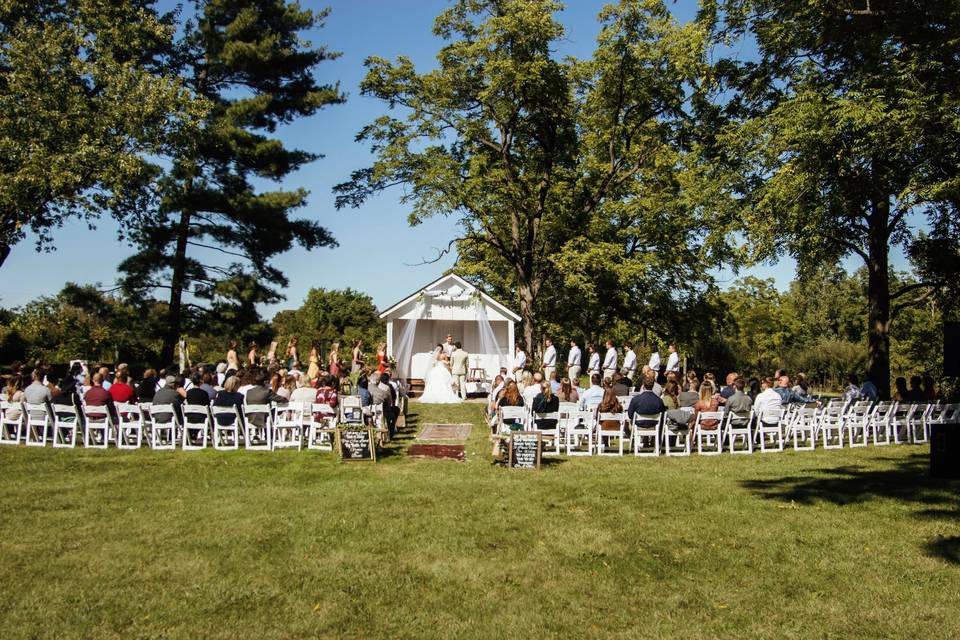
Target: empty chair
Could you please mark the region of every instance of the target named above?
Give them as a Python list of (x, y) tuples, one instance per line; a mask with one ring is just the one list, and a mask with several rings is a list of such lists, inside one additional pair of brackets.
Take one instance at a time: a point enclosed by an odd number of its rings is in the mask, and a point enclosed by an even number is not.
[(659, 456), (662, 424), (665, 418), (665, 414), (646, 415), (635, 413), (631, 422), (633, 448), (635, 456)]
[(171, 404), (152, 404), (148, 412), (143, 412), (149, 416), (148, 439), (148, 447), (157, 450), (170, 450), (175, 449), (177, 440), (177, 433), (179, 426), (179, 417), (175, 407)]
[(867, 445), (869, 437), (869, 426), (872, 409), (872, 401), (866, 400), (854, 402), (848, 409), (844, 417), (844, 430), (848, 443), (851, 448), (856, 447), (862, 447)]
[[(724, 427), (725, 431), (724, 438), (728, 443), (730, 452), (734, 454), (751, 454), (753, 451), (753, 441), (752, 424), (754, 420), (754, 415), (752, 410), (748, 412), (726, 412)], [(743, 440), (741, 446), (737, 448), (737, 439)]]
[(272, 441), (274, 449), (283, 448), (295, 448), (299, 451), (302, 447), (302, 438), (304, 414), (311, 410), (312, 403), (291, 402), (286, 405), (281, 405), (276, 408), (273, 429)]
[(242, 430), (240, 413), (236, 406), (211, 406), (212, 444), (215, 450), (237, 450), (239, 446), (240, 436)]
[(832, 400), (821, 410), (819, 421), (817, 426), (817, 430), (822, 440), (822, 444), (825, 449), (834, 449), (843, 447), (844, 437), (844, 417), (843, 412), (846, 405), (842, 402), (836, 402)]
[(698, 455), (719, 455), (722, 451), (722, 425), (725, 412), (699, 411), (694, 424), (694, 436), (696, 440)]
[(0, 401), (0, 444), (6, 444), (15, 445), (19, 444), (22, 435), (25, 418), (23, 412), (21, 402), (13, 403), (6, 401)]
[(796, 410), (791, 427), (791, 431), (793, 443), (793, 447), (795, 451), (811, 451), (815, 449), (817, 428), (819, 423), (819, 410), (814, 407), (803, 407)]
[(894, 444), (899, 444), (910, 441), (910, 426), (919, 405), (915, 403), (898, 402), (895, 410), (891, 413), (890, 422), (890, 435)]
[(83, 410), (83, 414), (85, 423), (84, 432), (84, 447), (89, 448), (107, 448), (113, 432), (114, 426), (113, 416), (107, 406), (92, 406), (84, 405)]
[(558, 424), (558, 429), (562, 440), (561, 444), (565, 447), (566, 439), (566, 430), (572, 416), (578, 409), (578, 404), (573, 402), (560, 402), (558, 408), (559, 419)]
[(272, 444), (271, 440), (273, 419), (271, 407), (267, 405), (252, 405), (244, 405), (244, 433), (245, 449), (252, 450), (268, 451), (272, 449)]
[(593, 441), (595, 411), (578, 409), (569, 413), (565, 427), (565, 446), (568, 456), (589, 456), (593, 454)]
[(307, 449), (333, 451), (333, 438), (338, 422), (336, 411), (329, 404), (317, 403), (312, 405), (309, 420), (307, 443)]
[(74, 448), (77, 443), (79, 430), (81, 424), (78, 410), (73, 404), (67, 405), (54, 404), (50, 407), (53, 413), (53, 434), (52, 445), (56, 448)]
[[(625, 433), (626, 413), (622, 412), (616, 413), (602, 412), (598, 412), (596, 420), (597, 430), (597, 455), (623, 455)], [(616, 452), (607, 452), (607, 449), (612, 448), (612, 441), (615, 437), (618, 443)]]
[(181, 407), (183, 415), (181, 445), (182, 450), (201, 450), (206, 447), (211, 429), (210, 407), (205, 405), (185, 404)]
[(116, 407), (117, 417), (117, 436), (116, 443), (118, 448), (123, 449), (138, 449), (142, 446), (143, 428), (144, 421), (143, 416), (143, 410), (136, 404), (117, 403)]
[(941, 414), (944, 410), (944, 406), (938, 402), (927, 404), (925, 411), (921, 415), (920, 423), (922, 428), (917, 430), (915, 443), (924, 443), (928, 441), (930, 437), (931, 427), (934, 423), (938, 422)]
[(875, 446), (882, 445), (888, 445), (891, 441), (892, 422), (897, 408), (897, 402), (893, 401), (880, 401), (874, 408), (869, 416), (869, 421), (868, 434), (873, 440)]
[(756, 435), (759, 441), (760, 449), (763, 454), (769, 451), (783, 451), (784, 447), (784, 439), (781, 419), (782, 421), (783, 412), (782, 408), (773, 406), (766, 409), (761, 413), (757, 415), (756, 431)]

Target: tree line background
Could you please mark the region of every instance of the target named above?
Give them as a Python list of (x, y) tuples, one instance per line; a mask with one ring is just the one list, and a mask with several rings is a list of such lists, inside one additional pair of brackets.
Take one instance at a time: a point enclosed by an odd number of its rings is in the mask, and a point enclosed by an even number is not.
[[(408, 58), (368, 58), (360, 93), (381, 101), (385, 112), (356, 135), (373, 153), (373, 163), (346, 176), (335, 190), (336, 207), (359, 207), (376, 194), (401, 187), (412, 226), (433, 215), (455, 220), (456, 270), (521, 312), (521, 334), (534, 351), (544, 337), (676, 342), (699, 367), (761, 373), (782, 365), (834, 384), (849, 371), (867, 372), (886, 397), (893, 374), (938, 372), (941, 322), (956, 318), (960, 261), (960, 59), (960, 4), (921, 1), (701, 0), (696, 20), (680, 24), (662, 0), (620, 0), (603, 7), (595, 50), (589, 58), (559, 58), (561, 4), (552, 0), (456, 0), (436, 18), (434, 33), (444, 40), (433, 69), (421, 73)], [(4, 357), (75, 358), (167, 364), (181, 336), (192, 340), (194, 357), (213, 360), (229, 337), (266, 342), (296, 333), (302, 341), (367, 338), (370, 345), (384, 333), (368, 297), (352, 292), (313, 290), (302, 307), (265, 321), (257, 306), (281, 300), (286, 277), (275, 259), (295, 243), (312, 249), (337, 243), (310, 215), (295, 215), (306, 203), (307, 190), (269, 188), (318, 155), (283, 146), (276, 128), (346, 100), (338, 85), (315, 82), (316, 66), (339, 55), (300, 37), (326, 17), (284, 0), (195, 0), (188, 11), (160, 12), (152, 0), (12, 0), (0, 9), (0, 264), (30, 229), (42, 248), (53, 246), (64, 218), (114, 215), (134, 253), (120, 262), (118, 283), (107, 291), (80, 285), (1, 314)], [(798, 280), (782, 295), (766, 281), (743, 279), (724, 291), (714, 275), (786, 256), (798, 262)], [(891, 270), (894, 252), (908, 256), (910, 273)], [(852, 276), (837, 268), (847, 260), (860, 265)]]

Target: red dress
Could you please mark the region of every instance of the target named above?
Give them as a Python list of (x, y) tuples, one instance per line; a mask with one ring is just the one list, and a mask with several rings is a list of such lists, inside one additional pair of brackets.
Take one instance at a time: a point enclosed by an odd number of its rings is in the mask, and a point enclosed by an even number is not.
[(378, 362), (377, 372), (382, 374), (385, 370), (387, 365), (386, 362), (386, 354), (377, 354), (377, 358)]

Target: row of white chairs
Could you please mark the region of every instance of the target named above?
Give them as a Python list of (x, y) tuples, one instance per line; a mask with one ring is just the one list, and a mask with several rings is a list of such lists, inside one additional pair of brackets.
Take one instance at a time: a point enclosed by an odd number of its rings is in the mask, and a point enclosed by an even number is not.
[[(111, 442), (119, 449), (139, 449), (145, 441), (150, 448), (159, 450), (170, 449), (199, 450), (211, 446), (216, 449), (235, 450), (242, 444), (248, 450), (302, 449), (305, 440), (307, 449), (332, 451), (333, 447), (332, 435), (339, 424), (363, 423), (366, 419), (359, 397), (344, 396), (338, 410), (327, 404), (310, 403), (262, 404), (224, 407), (182, 404), (179, 413), (172, 404), (133, 403), (115, 403), (115, 415), (102, 406), (55, 405), (0, 402), (0, 444), (16, 445), (22, 442), (28, 446), (46, 446), (48, 440), (55, 448), (72, 448), (81, 443), (88, 448), (107, 448)], [(382, 405), (371, 406), (368, 420), (381, 432), (384, 425)]]
[(673, 423), (664, 413), (653, 415), (635, 415), (631, 422), (626, 412), (604, 413), (594, 407), (584, 409), (576, 403), (561, 403), (558, 412), (534, 414), (528, 407), (500, 407), (497, 414), (496, 427), (501, 436), (515, 430), (541, 433), (547, 442), (547, 453), (574, 455), (623, 455), (625, 449), (639, 456), (690, 455), (694, 445), (700, 455), (720, 454), (727, 446), (731, 453), (751, 454), (756, 448), (763, 452), (782, 451), (790, 442), (796, 451), (814, 450), (819, 439), (825, 448), (842, 448), (845, 441), (850, 446), (866, 446), (871, 440), (875, 445), (927, 442), (931, 425), (960, 423), (960, 405), (879, 403), (874, 405), (868, 401), (864, 404), (828, 403), (823, 409), (815, 405), (790, 405), (767, 410), (761, 416), (755, 409), (745, 413), (727, 412), (722, 407), (716, 412), (699, 412), (692, 427)]

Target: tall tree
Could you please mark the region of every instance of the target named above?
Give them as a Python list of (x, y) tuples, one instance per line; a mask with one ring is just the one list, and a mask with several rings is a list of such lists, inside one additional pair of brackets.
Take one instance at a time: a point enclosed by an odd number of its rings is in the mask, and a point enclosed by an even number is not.
[[(449, 42), (437, 55), (438, 69), (419, 74), (409, 59), (369, 58), (361, 91), (403, 111), (397, 117), (383, 116), (362, 130), (357, 139), (370, 142), (377, 160), (337, 187), (337, 207), (358, 206), (370, 196), (396, 185), (408, 187), (402, 201), (412, 204), (411, 225), (435, 215), (454, 216), (460, 228), (447, 250), (457, 249), (465, 271), (485, 275), (510, 292), (519, 305), (525, 341), (532, 346), (539, 329), (542, 298), (582, 248), (585, 236), (594, 244), (596, 257), (615, 268), (625, 254), (635, 277), (642, 274), (630, 257), (662, 255), (662, 236), (640, 229), (654, 211), (641, 199), (654, 193), (652, 173), (668, 174), (685, 96), (682, 86), (703, 50), (702, 33), (697, 25), (675, 26), (664, 4), (656, 0), (625, 0), (602, 13), (605, 25), (596, 56), (591, 61), (558, 60), (554, 51), (564, 32), (554, 15), (562, 6), (553, 0), (460, 0), (436, 19), (434, 32)], [(595, 260), (569, 277), (588, 283)], [(604, 291), (621, 292), (622, 281)], [(646, 284), (652, 274), (644, 270)]]
[(868, 373), (885, 397), (889, 397), (890, 322), (900, 308), (923, 301), (923, 291), (946, 284), (938, 278), (892, 288), (889, 275), (891, 249), (909, 247), (918, 240), (917, 226), (924, 218), (948, 247), (957, 247), (958, 183), (960, 124), (955, 114), (960, 103), (960, 62), (955, 54), (960, 37), (960, 5), (950, 2), (874, 0), (865, 3), (824, 0), (712, 0), (703, 4), (702, 16), (713, 25), (722, 43), (747, 35), (755, 40), (759, 53), (757, 61), (720, 60), (714, 69), (718, 79), (735, 93), (722, 107), (733, 122), (720, 137), (725, 161), (736, 166), (730, 189), (741, 197), (749, 235), (760, 256), (774, 256), (785, 250), (797, 259), (801, 276), (822, 265), (835, 263), (845, 256), (857, 256), (867, 268), (868, 308)]
[(106, 211), (123, 220), (143, 202), (153, 171), (142, 155), (159, 153), (170, 136), (196, 123), (204, 105), (185, 94), (178, 78), (163, 73), (174, 29), (169, 15), (161, 16), (153, 9), (154, 0), (129, 0), (107, 4), (98, 0), (11, 0), (0, 4), (0, 266), (29, 229), (37, 235), (37, 249), (51, 247), (53, 230), (72, 217), (81, 217), (91, 224)]
[[(318, 85), (313, 74), (318, 64), (339, 55), (300, 39), (302, 32), (322, 25), (327, 12), (314, 13), (285, 0), (196, 0), (196, 20), (186, 22), (176, 56), (177, 70), (183, 82), (194, 94), (207, 100), (213, 106), (198, 135), (181, 138), (169, 156), (170, 164), (158, 181), (161, 197), (156, 208), (144, 212), (132, 233), (140, 251), (122, 264), (125, 288), (130, 292), (160, 288), (169, 289), (169, 312), (163, 344), (162, 361), (169, 361), (180, 336), (184, 313), (184, 294), (189, 292), (201, 300), (224, 296), (223, 280), (243, 282), (252, 275), (264, 286), (286, 286), (285, 275), (269, 261), (296, 243), (309, 248), (335, 245), (333, 237), (315, 221), (290, 217), (293, 211), (305, 205), (307, 193), (304, 189), (261, 191), (253, 184), (254, 179), (280, 180), (319, 155), (286, 147), (272, 135), (278, 126), (345, 100), (337, 85)], [(216, 256), (228, 256), (239, 261), (224, 266)], [(270, 298), (272, 291), (258, 294)]]

